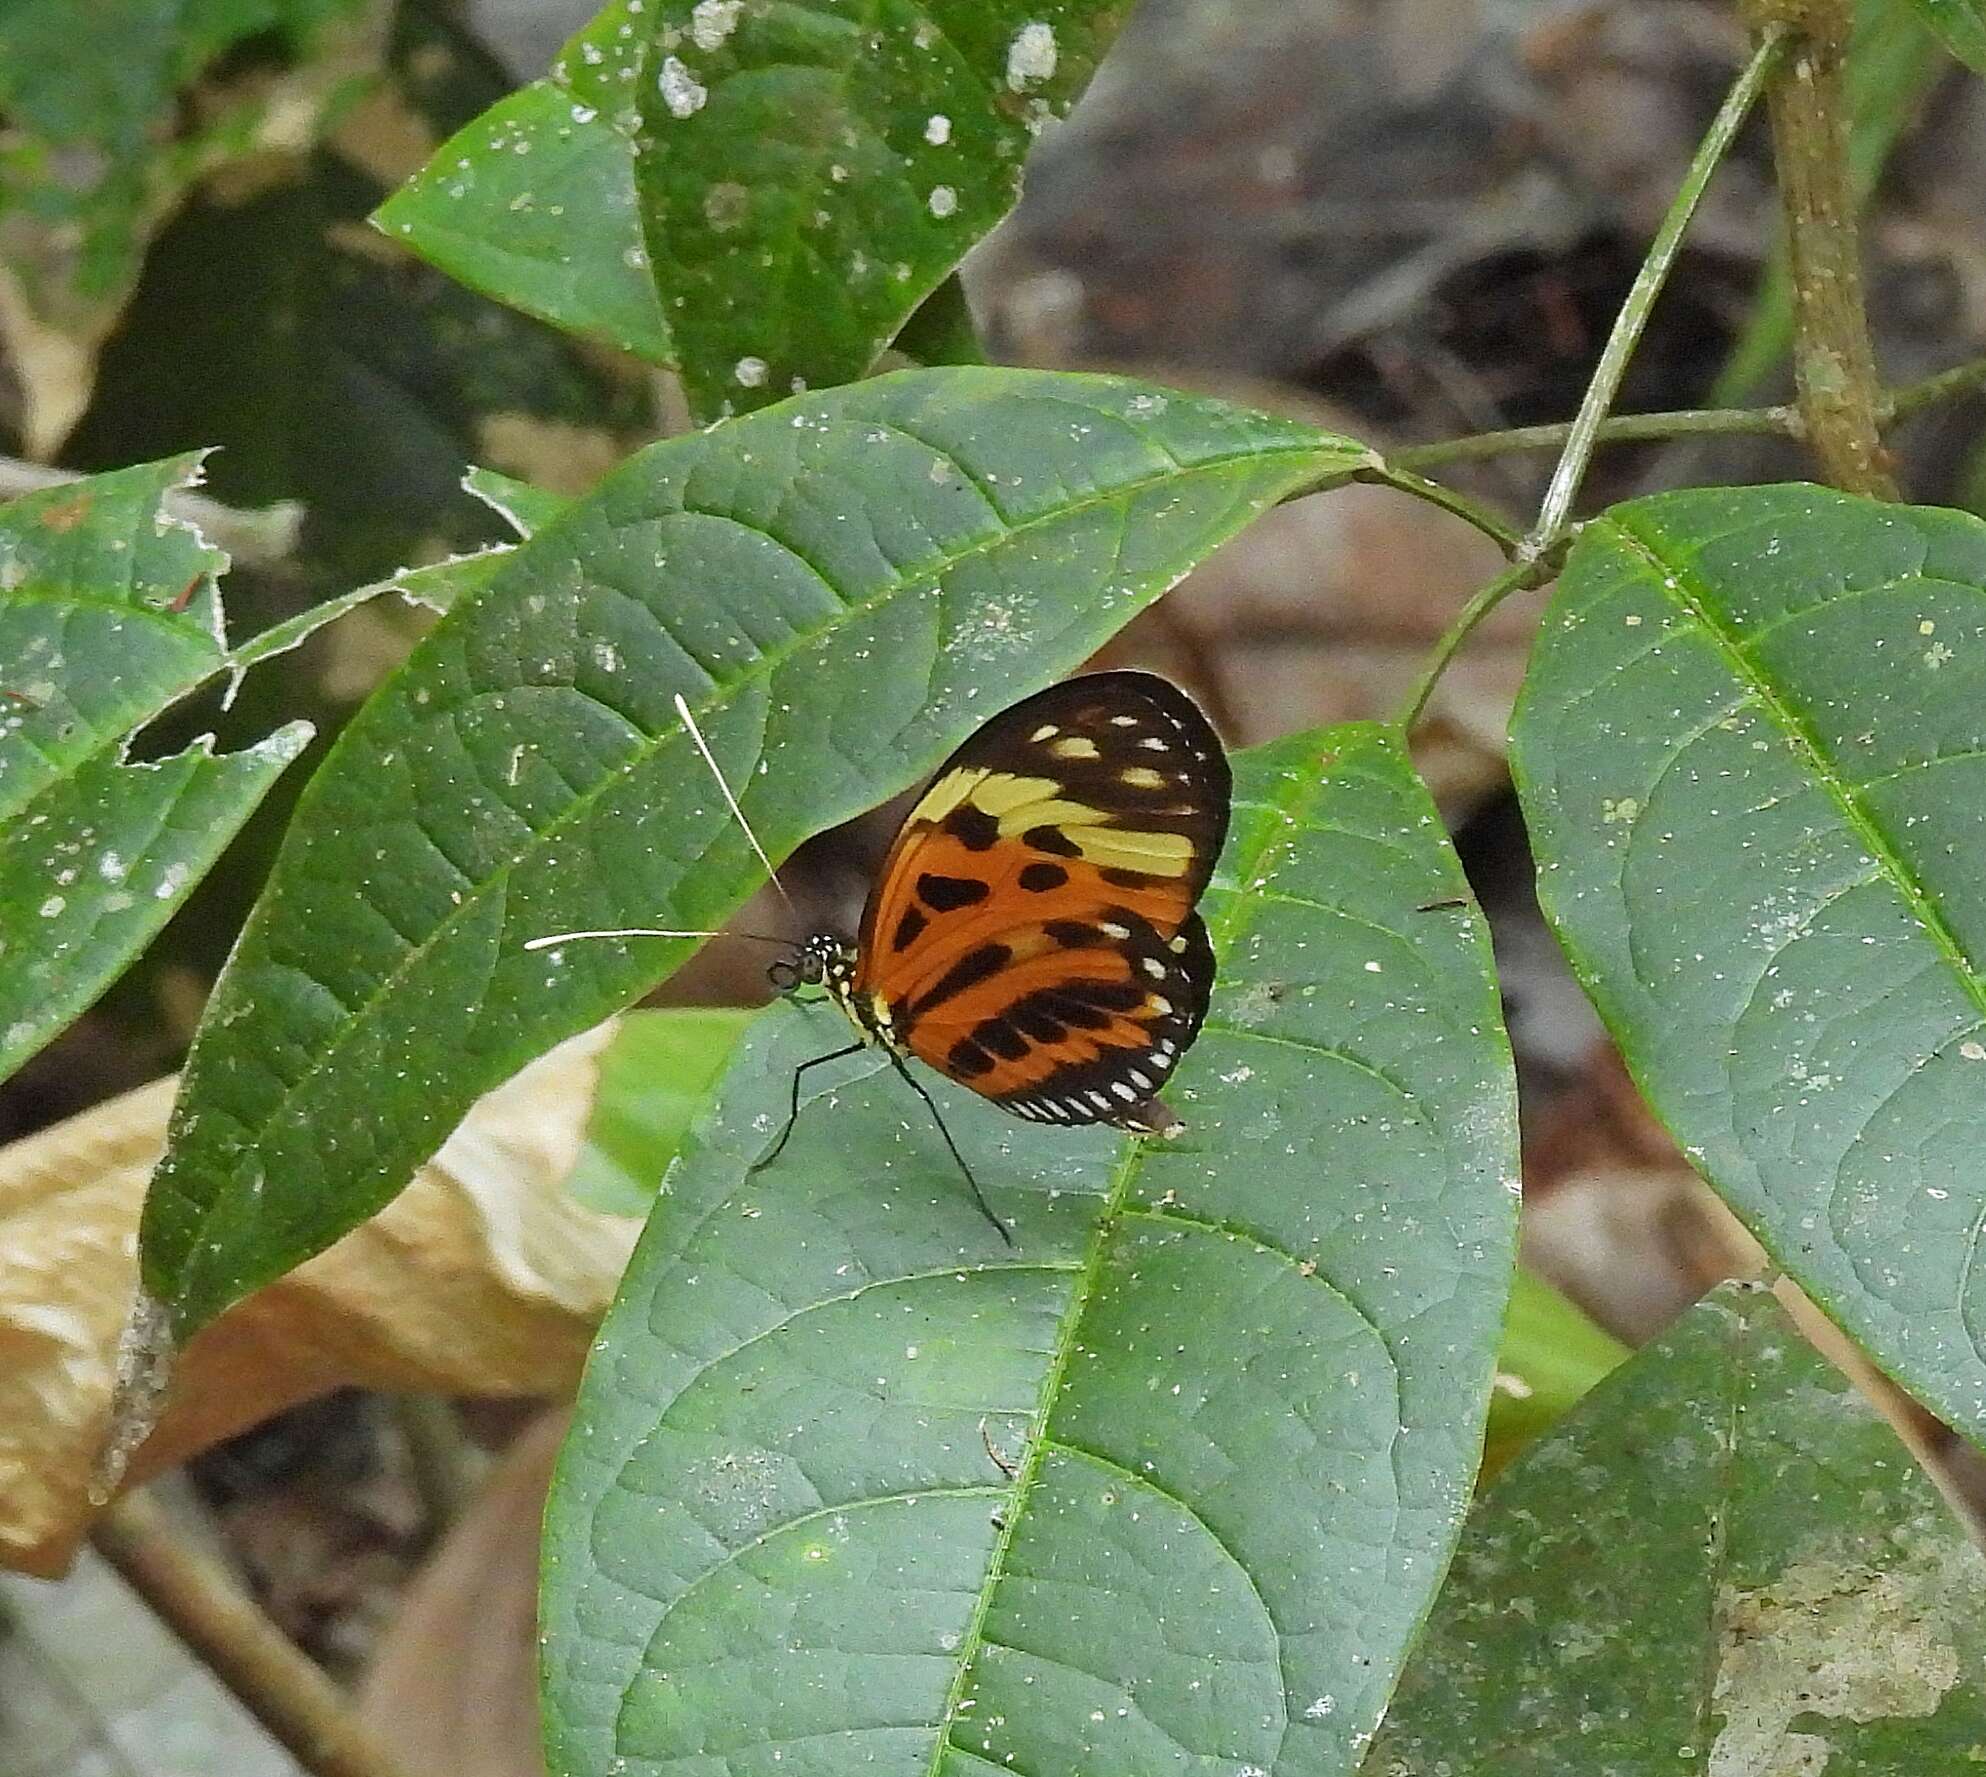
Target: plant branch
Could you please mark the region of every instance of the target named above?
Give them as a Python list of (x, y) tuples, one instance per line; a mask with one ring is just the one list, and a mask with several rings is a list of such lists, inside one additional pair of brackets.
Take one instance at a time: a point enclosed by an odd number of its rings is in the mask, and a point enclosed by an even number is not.
[(1884, 407), (1864, 305), (1854, 196), (1851, 189), (1846, 58), (1853, 23), (1852, 0), (1745, 0), (1744, 13), (1764, 44), (1791, 28), (1798, 34), (1786, 77), (1773, 82), (1768, 97), (1776, 169), (1786, 227), (1792, 288), (1796, 392), (1809, 442), (1829, 483), (1844, 491), (1892, 499), (1899, 497), (1879, 430)]
[(1685, 232), (1717, 166), (1783, 57), (1790, 34), (1785, 25), (1771, 24), (1762, 29), (1754, 52), (1700, 143), (1619, 312), (1569, 432), (1526, 549), (1534, 556), (1551, 548), (1565, 526), (1605, 420), (1654, 305), (1678, 257)]
[(1495, 542), (1507, 558), (1513, 557), (1521, 547), (1523, 538), (1517, 530), (1484, 505), (1443, 484), (1431, 481), (1402, 466), (1397, 456), (1382, 465), (1354, 475), (1353, 480), (1392, 487), (1455, 515)]
[(1905, 418), (1933, 404), (1986, 390), (1986, 357), (1967, 362), (1899, 388), (1890, 395), (1886, 404), (1886, 417), (1897, 419)]
[[(1570, 514), (1613, 401), (1655, 303), (1677, 259), (1687, 227), (1717, 167), (1785, 53), (1791, 32), (1776, 24), (1763, 30), (1754, 52), (1701, 141), (1614, 323), (1575, 417), (1563, 431), (1562, 449), (1534, 528), (1514, 545), (1512, 566), (1476, 592), (1440, 639), (1402, 706), (1397, 723), (1408, 733), (1421, 715), (1438, 680), (1474, 629), (1508, 596), (1552, 579), (1571, 540)], [(1428, 497), (1430, 485), (1408, 471), (1394, 470), (1395, 483)], [(1790, 422), (1777, 413), (1768, 423), (1748, 415), (1745, 430), (1784, 431)], [(1436, 489), (1449, 510), (1458, 510), (1446, 489)], [(1694, 430), (1731, 429), (1720, 420), (1717, 426), (1695, 425)]]
[(1556, 549), (1541, 556), (1517, 560), (1477, 591), (1434, 645), (1423, 668), (1401, 706), (1395, 721), (1403, 733), (1410, 732), (1420, 717), (1439, 679), (1474, 629), (1510, 595), (1542, 585), (1556, 574), (1560, 552)]
[[(1694, 436), (1802, 436), (1802, 425), (1797, 408), (1785, 405), (1747, 409), (1689, 409), (1611, 416), (1601, 422), (1594, 435), (1595, 445), (1666, 440)], [(1561, 449), (1572, 435), (1573, 422), (1553, 422), (1406, 447), (1388, 455), (1390, 466), (1418, 470), (1536, 450)]]
[(313, 1777), (409, 1777), (405, 1767), (360, 1726), (339, 1688), (276, 1628), (215, 1561), (187, 1545), (172, 1529), (162, 1509), (142, 1495), (129, 1495), (98, 1520), (92, 1538), (99, 1552)]

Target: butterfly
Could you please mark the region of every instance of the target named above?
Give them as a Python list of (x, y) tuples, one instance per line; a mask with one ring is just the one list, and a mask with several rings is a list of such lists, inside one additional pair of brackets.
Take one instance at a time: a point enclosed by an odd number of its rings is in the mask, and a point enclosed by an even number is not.
[(945, 762), (906, 818), (873, 882), (855, 942), (819, 932), (768, 971), (780, 991), (820, 985), (852, 1022), (859, 1040), (797, 1068), (787, 1126), (759, 1168), (775, 1161), (798, 1119), (802, 1078), (808, 1070), (867, 1048), (880, 1048), (930, 1108), (986, 1216), (1011, 1243), (909, 1063), (913, 1058), (1024, 1120), (1053, 1125), (1105, 1124), (1139, 1133), (1173, 1135), (1185, 1127), (1160, 1092), (1202, 1026), (1216, 970), (1213, 951), (1197, 908), (1230, 823), (1231, 769), (1219, 738), (1195, 702), (1165, 678), (1135, 670), (1078, 676), (1023, 700), (988, 721)]
[[(1227, 755), (1207, 718), (1185, 692), (1154, 673), (1124, 670), (1078, 676), (1021, 701), (989, 720), (943, 764), (898, 831), (870, 891), (856, 940), (818, 932), (767, 971), (781, 993), (822, 988), (854, 1025), (858, 1041), (797, 1066), (785, 1127), (754, 1173), (776, 1161), (798, 1123), (803, 1078), (811, 1069), (876, 1048), (925, 1103), (987, 1220), (1012, 1244), (911, 1063), (915, 1059), (1023, 1119), (1049, 1125), (1105, 1124), (1142, 1134), (1176, 1135), (1185, 1128), (1160, 1091), (1203, 1025), (1215, 974), (1215, 956), (1197, 907), (1228, 831), (1232, 783)], [(676, 711), (774, 884), (779, 878), (681, 696)], [(532, 937), (527, 951), (584, 939), (717, 937), (726, 933), (617, 927)], [(737, 931), (728, 935), (787, 946), (791, 941)]]

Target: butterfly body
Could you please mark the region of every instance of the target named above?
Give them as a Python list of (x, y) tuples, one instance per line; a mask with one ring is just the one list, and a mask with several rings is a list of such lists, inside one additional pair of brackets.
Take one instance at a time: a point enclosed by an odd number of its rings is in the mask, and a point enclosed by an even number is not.
[(793, 974), (826, 987), (866, 1043), (887, 1049), (899, 1065), (913, 1056), (1023, 1119), (1050, 1124), (1106, 1123), (1143, 1133), (1174, 1133), (1183, 1126), (1159, 1093), (1202, 1024), (1214, 973), (1214, 956), (1196, 906), (1226, 832), (1231, 784), (1225, 753), (1204, 714), (1169, 681), (1141, 672), (1105, 672), (1066, 681), (1017, 704), (985, 724), (939, 771), (907, 818), (874, 884), (855, 946), (827, 933), (807, 941)]

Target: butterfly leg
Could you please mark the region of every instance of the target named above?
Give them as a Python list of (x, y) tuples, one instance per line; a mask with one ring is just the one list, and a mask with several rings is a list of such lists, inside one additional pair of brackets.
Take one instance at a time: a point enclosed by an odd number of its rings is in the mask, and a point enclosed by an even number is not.
[(755, 1173), (769, 1166), (777, 1159), (793, 1132), (800, 1110), (800, 1098), (803, 1076), (810, 1069), (860, 1052), (867, 1045), (858, 1042), (832, 1052), (811, 1058), (796, 1067), (792, 1076), (789, 1115), (778, 1139), (770, 1151), (748, 1168), (748, 1173)]
[(896, 1071), (924, 1102), (948, 1148), (970, 1187), (977, 1207), (1010, 1249), (1016, 1243), (1008, 1227), (991, 1209), (974, 1174), (962, 1155), (949, 1131), (935, 1102), (921, 1082), (912, 1074), (904, 1060), (893, 1050), (886, 1050)]

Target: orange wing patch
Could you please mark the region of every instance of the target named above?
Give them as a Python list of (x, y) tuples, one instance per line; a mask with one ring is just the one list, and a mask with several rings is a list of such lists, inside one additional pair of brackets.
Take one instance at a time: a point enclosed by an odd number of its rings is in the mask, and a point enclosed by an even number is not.
[(1202, 1022), (1213, 975), (1212, 952), (1194, 909), (1226, 832), (1231, 787), (1226, 758), (1206, 718), (1176, 687), (1150, 674), (1123, 672), (1079, 677), (1024, 701), (987, 724), (939, 772), (892, 847), (865, 912), (852, 995), (889, 1041), (1026, 1118), (1064, 1122), (1110, 1121), (1144, 1129), (1171, 1120), (1155, 1094)]

